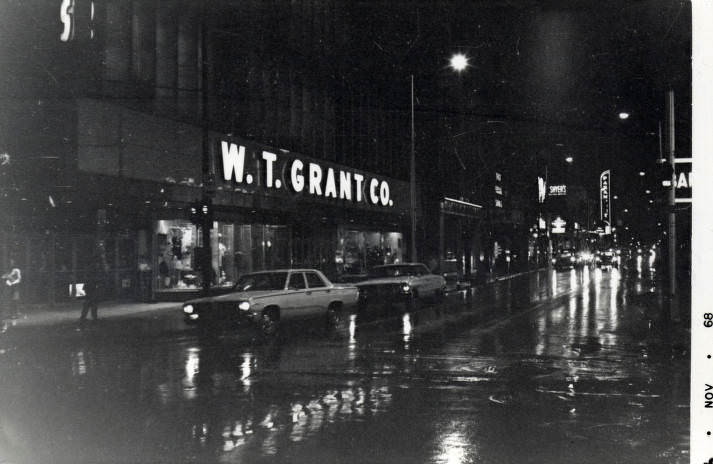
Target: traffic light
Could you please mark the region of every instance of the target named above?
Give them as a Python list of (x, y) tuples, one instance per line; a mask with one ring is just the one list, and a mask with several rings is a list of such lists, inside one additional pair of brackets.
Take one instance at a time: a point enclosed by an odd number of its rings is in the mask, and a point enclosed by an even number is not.
[(197, 202), (191, 203), (189, 213), (190, 221), (194, 224), (203, 226), (201, 225), (207, 224), (210, 229), (213, 225), (213, 206), (211, 198), (207, 198)]
[(190, 204), (189, 211), (189, 216), (191, 223), (198, 225), (202, 224), (201, 223), (201, 217), (199, 214), (200, 208), (200, 204), (199, 202), (195, 202)]
[(201, 201), (200, 205), (201, 207), (200, 212), (202, 216), (204, 221), (207, 222), (209, 228), (213, 228), (213, 208), (212, 199), (208, 198)]

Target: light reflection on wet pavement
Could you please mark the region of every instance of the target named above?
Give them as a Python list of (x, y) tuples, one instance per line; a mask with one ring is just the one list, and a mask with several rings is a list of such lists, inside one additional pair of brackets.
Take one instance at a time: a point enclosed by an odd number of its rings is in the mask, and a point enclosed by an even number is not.
[(635, 268), (622, 274), (591, 269), (553, 274), (535, 273), (474, 290), (474, 295), (453, 294), (442, 304), (428, 303), (414, 313), (372, 308), (373, 315), (347, 315), (335, 330), (308, 330), (305, 324), (290, 328), (276, 340), (264, 341), (248, 330), (209, 338), (183, 326), (179, 314), (109, 321), (80, 334), (69, 328), (37, 328), (5, 334), (1, 348), (0, 461), (36, 463), (278, 462), (491, 463), (671, 463), (688, 461), (689, 360), (684, 339), (673, 345), (662, 336), (647, 301), (655, 298), (648, 268), (639, 273)]

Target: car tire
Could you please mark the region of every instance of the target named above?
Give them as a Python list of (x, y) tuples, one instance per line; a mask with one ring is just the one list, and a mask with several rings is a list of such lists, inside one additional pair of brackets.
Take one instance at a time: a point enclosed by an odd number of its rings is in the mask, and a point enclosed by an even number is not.
[(419, 296), (418, 297), (418, 292), (414, 289), (411, 293), (410, 295), (406, 306), (408, 311), (413, 311), (417, 310), (418, 306)]
[(445, 298), (446, 293), (446, 289), (447, 288), (443, 287), (435, 291), (434, 295), (437, 302), (442, 302)]
[(271, 308), (265, 310), (262, 314), (260, 321), (260, 328), (263, 335), (270, 337), (276, 335), (278, 331), (279, 327), (279, 310), (275, 308)]
[(341, 303), (333, 303), (328, 306), (326, 317), (327, 328), (333, 328), (338, 327), (342, 320), (341, 311)]
[(360, 314), (362, 314), (366, 312), (368, 304), (367, 304), (366, 300), (360, 299), (357, 304), (357, 312)]

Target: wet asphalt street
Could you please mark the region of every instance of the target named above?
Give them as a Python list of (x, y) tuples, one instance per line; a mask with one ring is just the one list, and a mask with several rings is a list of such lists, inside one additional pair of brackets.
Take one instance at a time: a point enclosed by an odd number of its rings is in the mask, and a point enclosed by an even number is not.
[(470, 291), (450, 294), (443, 303), (426, 303), (413, 312), (370, 307), (367, 314), (346, 314), (336, 329), (307, 323), (285, 328), (278, 338), (267, 341), (249, 328), (212, 337), (184, 325), (179, 308), (102, 321), (79, 332), (74, 324), (17, 328), (0, 335), (0, 462), (21, 463), (448, 463), (688, 463), (689, 361), (687, 342), (663, 330), (654, 305), (660, 291), (654, 287), (651, 269), (595, 270), (532, 273)]

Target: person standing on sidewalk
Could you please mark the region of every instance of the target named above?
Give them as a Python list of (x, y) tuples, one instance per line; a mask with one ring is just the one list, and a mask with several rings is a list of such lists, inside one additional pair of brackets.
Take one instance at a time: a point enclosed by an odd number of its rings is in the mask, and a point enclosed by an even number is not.
[(10, 270), (6, 273), (2, 275), (2, 277), (4, 284), (4, 290), (6, 297), (6, 307), (10, 318), (15, 318), (19, 317), (19, 312), (18, 307), (21, 297), (20, 293), (21, 273), (20, 269), (15, 264), (14, 259), (10, 259), (9, 264)]
[(84, 323), (90, 310), (91, 312), (92, 320), (96, 321), (98, 318), (98, 307), (100, 296), (101, 285), (96, 265), (89, 273), (84, 287), (85, 293), (85, 297), (80, 318), (80, 324)]

